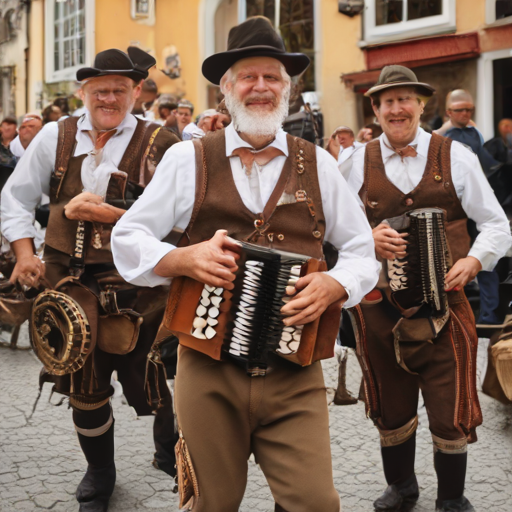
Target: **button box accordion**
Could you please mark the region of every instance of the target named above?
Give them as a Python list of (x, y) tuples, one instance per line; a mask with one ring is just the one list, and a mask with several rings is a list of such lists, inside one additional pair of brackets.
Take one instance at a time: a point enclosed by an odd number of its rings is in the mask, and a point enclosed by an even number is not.
[(451, 265), (451, 258), (446, 236), (446, 212), (439, 208), (423, 208), (410, 211), (401, 216), (386, 220), (390, 227), (401, 233), (408, 233), (407, 242), (407, 254), (402, 258), (397, 258), (387, 261), (389, 283), (392, 301), (406, 318), (418, 313), (421, 308), (425, 315), (432, 318), (435, 324), (435, 332), (439, 332), (446, 320), (449, 313), (447, 294), (445, 290), (445, 277)]
[(286, 294), (286, 287), (295, 285), (299, 278), (313, 272), (328, 270), (325, 261), (297, 254), (265, 248), (254, 244), (240, 242), (240, 255), (233, 290), (227, 290), (206, 285), (187, 277), (174, 278), (171, 288), (163, 325), (179, 338), (180, 344), (204, 353), (217, 360), (231, 360), (244, 367), (250, 376), (264, 375), (269, 365), (269, 354), (274, 353), (302, 366), (334, 356), (334, 346), (338, 331), (341, 311), (341, 301), (333, 304), (315, 321), (303, 326), (284, 326), (281, 309), (291, 297)]

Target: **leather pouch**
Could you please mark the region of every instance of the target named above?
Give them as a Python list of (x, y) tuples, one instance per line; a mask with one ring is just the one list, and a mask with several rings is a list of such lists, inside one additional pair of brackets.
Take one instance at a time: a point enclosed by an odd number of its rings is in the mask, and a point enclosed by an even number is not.
[(139, 336), (140, 326), (143, 321), (142, 316), (130, 310), (122, 311), (118, 314), (99, 316), (98, 329), (97, 346), (104, 352), (117, 355), (124, 355), (132, 351), (135, 347)]

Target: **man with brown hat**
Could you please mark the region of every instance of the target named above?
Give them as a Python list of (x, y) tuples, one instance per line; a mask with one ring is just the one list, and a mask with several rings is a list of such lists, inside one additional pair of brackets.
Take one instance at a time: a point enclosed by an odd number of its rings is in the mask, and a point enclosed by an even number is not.
[[(435, 91), (430, 85), (419, 82), (411, 69), (396, 65), (383, 68), (377, 84), (366, 93), (372, 100), (373, 109), (384, 132), (379, 139), (367, 143), (364, 157), (354, 163), (348, 184), (361, 196), (373, 233), (377, 254), (388, 268), (390, 280), (380, 279), (378, 287), (352, 313), (359, 335), (358, 340), (364, 373), (367, 410), (380, 432), (383, 467), (388, 489), (373, 503), (376, 511), (398, 511), (417, 500), (419, 491), (414, 469), (418, 398), (421, 390), (425, 404), (434, 446), (434, 464), (438, 479), (437, 511), (474, 511), (473, 507), (463, 495), (467, 461), (467, 444), (476, 441), (475, 428), (483, 422), (476, 389), (476, 361), (477, 339), (474, 318), (462, 288), (482, 269), (490, 270), (511, 246), (511, 237), (508, 222), (482, 171), (476, 156), (464, 146), (438, 135), (430, 135), (418, 126), (425, 104)], [(407, 241), (406, 232), (393, 229), (389, 224), (398, 225), (394, 218), (417, 210), (434, 207), (444, 209), (446, 218), (446, 237), (453, 264), (444, 278), (446, 309), (440, 318), (422, 297), (409, 309), (398, 300), (399, 285), (394, 287), (392, 272), (401, 264), (407, 281), (417, 275), (430, 279), (438, 275), (413, 257), (418, 254), (418, 243)], [(468, 217), (476, 221), (480, 233), (470, 251), (466, 223)], [(425, 236), (424, 244), (431, 248), (430, 239)]]
[[(46, 290), (35, 300), (31, 328), (31, 337), (34, 350), (45, 366), (39, 382), (53, 382), (55, 391), (68, 396), (79, 441), (89, 466), (76, 492), (80, 512), (106, 512), (116, 479), (114, 456), (114, 420), (110, 399), (114, 392), (111, 382), (112, 371), (116, 370), (128, 402), (141, 415), (151, 414), (144, 390), (146, 359), (163, 314), (166, 290), (133, 287), (124, 282), (115, 269), (110, 248), (110, 231), (151, 180), (154, 170), (164, 153), (178, 138), (158, 125), (137, 119), (130, 113), (141, 90), (141, 83), (156, 62), (148, 53), (131, 46), (126, 53), (117, 49), (106, 50), (96, 55), (94, 67), (78, 69), (77, 75), (87, 113), (80, 117), (72, 117), (58, 123), (48, 123), (33, 140), (2, 192), (2, 233), (10, 241), (17, 260), (10, 282), (36, 288), (43, 277), (59, 291)], [(174, 471), (173, 409), (169, 407), (158, 412), (155, 421), (156, 466), (173, 475)], [(34, 211), (44, 193), (50, 196), (50, 211), (45, 241), (44, 262), (34, 252)]]
[[(340, 300), (354, 306), (377, 281), (377, 269), (370, 227), (328, 152), (303, 140), (287, 136), (280, 127), (287, 116), (291, 77), (301, 74), (310, 64), (306, 55), (286, 52), (283, 41), (266, 18), (253, 17), (229, 31), (228, 50), (205, 59), (202, 70), (207, 80), (220, 85), (233, 121), (226, 129), (207, 134), (204, 138), (175, 145), (166, 155), (155, 173), (155, 178), (134, 207), (115, 228), (112, 238), (116, 265), (128, 281), (156, 285), (169, 282), (172, 277), (187, 276), (204, 284), (232, 291), (238, 246), (233, 238), (265, 247), (295, 252), (321, 259), (324, 238), (339, 249), (339, 259), (331, 272), (316, 272), (298, 280), (288, 293), (301, 292), (281, 309), (286, 326), (306, 324), (320, 316), (328, 306)], [(238, 512), (246, 488), (248, 459), (252, 452), (267, 478), (279, 512), (340, 512), (340, 500), (333, 483), (326, 395), (320, 362), (303, 367), (269, 353), (269, 369), (252, 377), (227, 354), (221, 361), (181, 344), (179, 353), (176, 386), (176, 404), (180, 433), (178, 476), (182, 510), (201, 512)], [(176, 247), (161, 241), (174, 226), (185, 230), (190, 245)], [(332, 348), (340, 319), (333, 319)]]

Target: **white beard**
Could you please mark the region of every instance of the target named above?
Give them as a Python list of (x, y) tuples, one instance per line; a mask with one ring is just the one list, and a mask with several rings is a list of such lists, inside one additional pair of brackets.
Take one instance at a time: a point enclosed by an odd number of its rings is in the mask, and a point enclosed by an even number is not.
[(289, 107), (290, 88), (287, 88), (284, 92), (279, 103), (275, 109), (271, 111), (252, 111), (245, 106), (245, 104), (236, 97), (231, 90), (226, 92), (225, 99), (226, 106), (232, 118), (232, 122), (234, 127), (237, 132), (244, 133), (253, 136), (257, 136), (274, 137), (281, 128), (282, 124), (288, 115)]

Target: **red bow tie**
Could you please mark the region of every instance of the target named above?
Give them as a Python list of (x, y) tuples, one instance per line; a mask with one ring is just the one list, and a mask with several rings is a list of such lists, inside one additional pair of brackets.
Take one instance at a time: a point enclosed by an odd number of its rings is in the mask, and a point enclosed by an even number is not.
[(267, 164), (276, 157), (285, 154), (279, 149), (273, 146), (269, 146), (259, 151), (245, 147), (241, 147), (234, 150), (231, 156), (237, 156), (239, 157), (246, 172), (250, 172), (255, 161), (259, 166), (263, 166)]
[(418, 153), (417, 154), (416, 147), (417, 149), (417, 144), (413, 145), (409, 145), (403, 148), (395, 148), (389, 145), (384, 142), (384, 144), (386, 147), (394, 152), (399, 155), (403, 163), (404, 158), (408, 157), (412, 157), (412, 158), (416, 157)]

